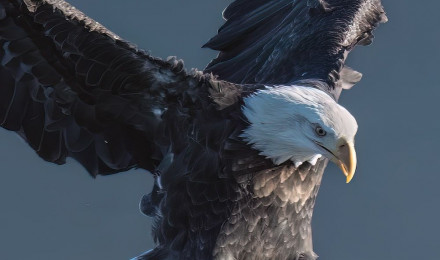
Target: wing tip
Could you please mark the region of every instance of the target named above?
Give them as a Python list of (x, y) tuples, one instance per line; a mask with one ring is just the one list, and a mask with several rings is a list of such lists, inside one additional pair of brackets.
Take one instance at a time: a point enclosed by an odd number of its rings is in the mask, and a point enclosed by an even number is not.
[(350, 89), (361, 80), (363, 76), (362, 73), (359, 72), (347, 66), (344, 66), (340, 73), (340, 78), (339, 83), (342, 88), (343, 89), (347, 90)]

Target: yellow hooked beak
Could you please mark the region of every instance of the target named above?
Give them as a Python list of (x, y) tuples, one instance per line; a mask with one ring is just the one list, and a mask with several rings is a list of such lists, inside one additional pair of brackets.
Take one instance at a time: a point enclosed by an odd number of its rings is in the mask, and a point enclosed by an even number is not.
[(334, 163), (338, 165), (343, 172), (346, 177), (346, 183), (349, 183), (352, 179), (354, 175), (356, 168), (357, 162), (356, 153), (354, 148), (354, 144), (352, 142), (348, 142), (343, 139), (341, 139), (338, 143), (336, 151), (332, 151), (332, 152), (335, 157), (331, 159)]

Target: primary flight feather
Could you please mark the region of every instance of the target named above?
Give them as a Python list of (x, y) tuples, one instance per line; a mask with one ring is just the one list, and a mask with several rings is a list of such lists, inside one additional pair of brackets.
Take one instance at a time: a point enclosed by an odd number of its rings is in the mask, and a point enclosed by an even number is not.
[(373, 29), (386, 19), (380, 0), (236, 0), (223, 13), (226, 22), (205, 46), (221, 52), (203, 72), (185, 71), (182, 62), (173, 58), (165, 61), (152, 57), (119, 37), (62, 0), (0, 0), (0, 125), (18, 133), (45, 160), (60, 164), (68, 157), (76, 158), (92, 176), (112, 174), (136, 167), (145, 169), (155, 174), (154, 190), (141, 200), (141, 211), (154, 218), (153, 233), (157, 246), (136, 259), (316, 259), (312, 244), (311, 221), (314, 204), (327, 160), (331, 160), (341, 168), (348, 183), (353, 177), (356, 166), (354, 143), (357, 125), (353, 116), (337, 102), (342, 89), (347, 89), (360, 80), (361, 74), (344, 65), (348, 53), (358, 44), (365, 45), (371, 42)]

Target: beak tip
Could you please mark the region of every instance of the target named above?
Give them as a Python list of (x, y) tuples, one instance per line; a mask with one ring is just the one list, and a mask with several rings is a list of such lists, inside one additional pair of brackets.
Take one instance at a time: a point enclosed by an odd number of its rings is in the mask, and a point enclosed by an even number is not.
[(354, 171), (353, 171), (350, 173), (346, 174), (346, 182), (347, 184), (351, 182), (354, 176)]

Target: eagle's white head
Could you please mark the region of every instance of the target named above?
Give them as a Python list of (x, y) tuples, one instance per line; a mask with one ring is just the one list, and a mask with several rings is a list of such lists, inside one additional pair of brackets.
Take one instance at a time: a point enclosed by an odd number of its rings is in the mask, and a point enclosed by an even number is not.
[(356, 166), (356, 156), (354, 148), (354, 138), (358, 128), (355, 118), (343, 107), (338, 104), (325, 92), (315, 88), (299, 86), (277, 86), (258, 91), (244, 100), (243, 112), (251, 125), (243, 131), (242, 137), (265, 157), (269, 158), (277, 165), (289, 160), (293, 161), (297, 167), (306, 161), (314, 165), (321, 156), (326, 157), (340, 166), (347, 178), (347, 184), (353, 177)]

